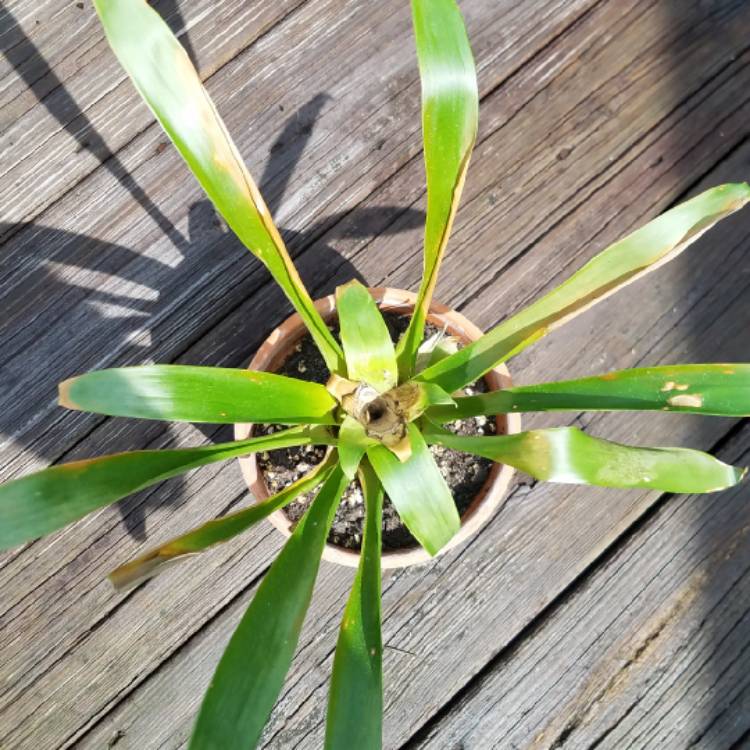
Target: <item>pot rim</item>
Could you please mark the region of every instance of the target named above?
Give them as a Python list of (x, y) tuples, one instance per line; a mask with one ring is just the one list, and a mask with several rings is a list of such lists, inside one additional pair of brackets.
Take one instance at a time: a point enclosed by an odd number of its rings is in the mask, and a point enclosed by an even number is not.
[[(486, 481), (461, 517), (461, 527), (454, 537), (439, 551), (438, 556), (466, 541), (484, 526), (505, 501), (514, 469), (506, 464), (493, 463)], [(249, 370), (276, 371), (288, 355), (291, 348), (308, 332), (298, 313), (294, 313), (270, 333), (248, 365)], [(465, 344), (483, 335), (482, 331), (461, 314), (434, 300), (430, 307), (427, 320), (438, 327), (444, 327)], [(416, 295), (409, 291), (387, 287), (376, 287), (367, 289), (383, 311), (408, 313), (414, 309)], [(381, 569), (392, 569), (427, 563), (434, 559), (420, 546), (398, 550), (382, 549)], [(271, 495), (258, 468), (255, 454), (238, 458), (242, 474), (257, 504)], [(357, 567), (361, 553), (326, 542), (322, 557), (327, 561), (349, 567)], [(508, 368), (503, 364), (492, 370), (484, 376), (491, 390), (510, 387), (512, 383)], [(497, 434), (513, 434), (521, 431), (521, 418), (518, 412), (496, 416)], [(269, 515), (268, 519), (287, 539), (291, 534), (292, 522), (280, 508)], [(316, 308), (327, 323), (335, 314), (335, 295), (331, 294), (313, 302)], [(253, 425), (248, 422), (234, 425), (235, 439), (241, 440), (251, 436)]]

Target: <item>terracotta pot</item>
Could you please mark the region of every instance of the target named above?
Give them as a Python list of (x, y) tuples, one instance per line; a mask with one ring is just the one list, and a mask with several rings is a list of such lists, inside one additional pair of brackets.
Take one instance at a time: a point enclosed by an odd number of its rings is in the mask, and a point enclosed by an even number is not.
[[(443, 549), (441, 553), (462, 543), (478, 531), (504, 502), (513, 472), (510, 466), (494, 464), (484, 485), (462, 516), (460, 530)], [(269, 335), (247, 367), (252, 370), (278, 371), (296, 344), (307, 332), (299, 314), (294, 314)], [(464, 343), (472, 342), (483, 333), (463, 315), (433, 301), (428, 317), (429, 322), (440, 328), (447, 327), (447, 331)], [(416, 295), (407, 291), (389, 288), (371, 288), (370, 292), (382, 310), (406, 314), (413, 310)], [(382, 560), (383, 569), (399, 568), (428, 562), (432, 559), (422, 547), (415, 547), (394, 551), (383, 549)], [(257, 503), (270, 496), (254, 455), (238, 459), (245, 479)], [(322, 557), (330, 562), (357, 567), (360, 553), (327, 543)], [(485, 379), (491, 390), (509, 387), (512, 381), (506, 366), (502, 365), (486, 375)], [(520, 414), (498, 415), (496, 422), (498, 434), (517, 433), (521, 428)], [(335, 318), (335, 296), (331, 295), (316, 301), (315, 306), (327, 323)], [(280, 509), (269, 516), (271, 523), (287, 537), (291, 535), (291, 521)], [(252, 424), (236, 424), (235, 439), (245, 439), (251, 435)]]

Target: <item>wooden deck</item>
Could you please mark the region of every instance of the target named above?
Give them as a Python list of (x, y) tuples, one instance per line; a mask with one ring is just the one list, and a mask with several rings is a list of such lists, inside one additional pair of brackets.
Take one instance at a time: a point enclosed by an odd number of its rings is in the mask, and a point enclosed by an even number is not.
[[(385, 747), (395, 750), (750, 748), (750, 488), (697, 498), (537, 484), (520, 476), (506, 506), (472, 542), (429, 565), (384, 575)], [(65, 412), (55, 406), (55, 383), (86, 369), (157, 361), (241, 367), (290, 308), (257, 261), (227, 233), (108, 51), (89, 0), (6, 0), (0, 4), (0, 169), (0, 480), (60, 461), (122, 449), (192, 444), (227, 436), (229, 431), (131, 422)], [(480, 136), (437, 294), (486, 328), (557, 283), (600, 248), (690, 193), (720, 182), (750, 178), (750, 4), (744, 0), (462, 0), (478, 65), (481, 99)], [(314, 297), (355, 275), (375, 285), (416, 288), (419, 277), (423, 191), (418, 83), (407, 0), (182, 0), (156, 3), (181, 36), (265, 195)], [(181, 749), (219, 654), (282, 541), (268, 524), (123, 596), (113, 592), (105, 573), (152, 545), (247, 500), (238, 466), (230, 462), (165, 484), (0, 558), (0, 748)], [(750, 215), (743, 213), (721, 225), (675, 262), (574, 321), (510, 363), (519, 384), (649, 363), (747, 360), (750, 349)], [(294, 666), (264, 735), (266, 748), (321, 748), (334, 640), (353, 571), (324, 563)], [(599, 436), (643, 444), (674, 444), (711, 449), (732, 462), (750, 464), (750, 426), (745, 422), (664, 415), (581, 415), (526, 417), (525, 425), (579, 423)]]

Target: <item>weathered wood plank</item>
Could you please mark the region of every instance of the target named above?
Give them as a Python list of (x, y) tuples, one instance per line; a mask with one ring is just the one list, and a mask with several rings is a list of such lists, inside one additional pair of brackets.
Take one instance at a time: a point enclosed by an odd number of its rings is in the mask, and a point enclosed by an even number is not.
[[(125, 531), (119, 526), (113, 531), (109, 528), (115, 524), (116, 513), (112, 513), (102, 522), (106, 513), (50, 539), (31, 547), (28, 555), (12, 559), (3, 568), (4, 581), (3, 590), (10, 593), (3, 603), (12, 606), (14, 597), (21, 597), (21, 604), (6, 615), (9, 623), (21, 613), (13, 628), (14, 648), (20, 645), (19, 641), (34, 645), (35, 665), (22, 664), (29, 667), (28, 673), (18, 667), (24, 660), (3, 662), (15, 682), (4, 691), (3, 701), (9, 701), (23, 690), (28, 701), (25, 709), (33, 713), (35, 707), (40, 709), (36, 723), (30, 721), (15, 737), (20, 742), (26, 742), (36, 732), (45, 739), (57, 736), (63, 740), (75, 728), (85, 726), (86, 720), (116, 698), (117, 693), (138, 677), (131, 674), (121, 675), (117, 667), (119, 656), (106, 649), (111, 643), (102, 628), (107, 628), (116, 618), (116, 612), (126, 612), (127, 607), (117, 608), (119, 600), (101, 584), (101, 569), (97, 566), (94, 577), (90, 577), (89, 563), (109, 556), (119, 540), (128, 542)], [(73, 643), (85, 641), (90, 644), (100, 637), (99, 645), (86, 658), (91, 666), (95, 663), (104, 679), (111, 680), (109, 693), (98, 692), (99, 688), (78, 693), (72, 689), (68, 695), (45, 693), (44, 685), (34, 683), (33, 674), (39, 674), (38, 670), (53, 669), (54, 676), (48, 685), (59, 685), (60, 680), (68, 681), (68, 688), (72, 687), (69, 676), (77, 657), (68, 662), (59, 662)], [(89, 445), (79, 447), (79, 452), (92, 445), (99, 449), (109, 447), (143, 446), (143, 436), (159, 445), (162, 437), (159, 428), (149, 426), (145, 431), (141, 426), (134, 432), (124, 427), (103, 442), (101, 432), (89, 441)], [(72, 355), (77, 346), (90, 346), (89, 353), (99, 347), (96, 357), (107, 356), (101, 349), (102, 336), (95, 343), (87, 341), (91, 336), (91, 329), (76, 341), (71, 339), (69, 328), (84, 328), (90, 320), (80, 309), (75, 316), (68, 316), (61, 327), (61, 332), (66, 329), (66, 355)], [(61, 606), (74, 608), (84, 600), (87, 604), (77, 627), (71, 627), (71, 620), (66, 618), (70, 611), (53, 608), (49, 604), (58, 598), (61, 587), (80, 597), (77, 601), (65, 600)], [(125, 280), (112, 279), (107, 292), (128, 292), (128, 281), (150, 278), (148, 272), (139, 277), (137, 273), (130, 277), (125, 274)], [(195, 628), (223, 604), (219, 597), (212, 608), (202, 604), (196, 612), (198, 619), (185, 619), (182, 623), (192, 622)], [(56, 436), (50, 435), (50, 440), (69, 446), (82, 432), (67, 431), (62, 426)], [(173, 630), (172, 638), (163, 632), (164, 642), (172, 649), (185, 638), (184, 629), (182, 633)], [(87, 271), (76, 280), (88, 281), (93, 285), (101, 280), (95, 272)], [(156, 664), (170, 652), (154, 653), (153, 643), (149, 644), (143, 641), (144, 649), (152, 653)], [(154, 230), (136, 225), (132, 230), (135, 236), (144, 236), (149, 239)], [(45, 327), (45, 322), (37, 320), (25, 322), (32, 330), (32, 337)], [(68, 566), (67, 573), (61, 571), (61, 564), (66, 560), (78, 561), (83, 570)], [(138, 629), (127, 619), (119, 630), (138, 635)], [(123, 508), (126, 514), (143, 503), (144, 498), (138, 498)], [(157, 500), (167, 500), (176, 489), (174, 485), (163, 490)], [(97, 207), (106, 208), (109, 200), (103, 195), (96, 195)], [(128, 256), (128, 259), (149, 269), (149, 258), (141, 259)], [(67, 711), (64, 705), (77, 693), (75, 710)], [(235, 498), (239, 489), (228, 491), (220, 487), (219, 496), (226, 494)], [(35, 600), (33, 592), (37, 584), (41, 585), (40, 596)], [(113, 254), (127, 252), (121, 247), (109, 248)], [(175, 283), (192, 280), (191, 274), (187, 273)], [(128, 646), (119, 651), (120, 657), (132, 652)], [(213, 514), (225, 507), (223, 503), (211, 509)], [(50, 620), (44, 620), (43, 613), (55, 614)], [(109, 620), (105, 619), (112, 608), (117, 609)], [(6, 403), (10, 402), (21, 394), (17, 391)], [(258, 556), (261, 566), (265, 564), (261, 552)], [(77, 668), (75, 682), (83, 675)], [(57, 304), (57, 317), (64, 315)], [(110, 690), (116, 682), (120, 686), (116, 691)], [(231, 586), (225, 590), (235, 593), (237, 589)], [(191, 490), (183, 490), (182, 496), (190, 495)], [(127, 617), (140, 610), (135, 606)], [(193, 501), (188, 497), (186, 504), (191, 506)], [(53, 706), (52, 714), (43, 714)], [(60, 338), (54, 351), (59, 351)], [(104, 301), (117, 302), (116, 297)], [(40, 637), (45, 639), (44, 647), (40, 642)], [(69, 205), (59, 210), (71, 210)], [(169, 514), (177, 509), (167, 508)], [(125, 228), (127, 224), (122, 220), (121, 227)], [(61, 442), (63, 432), (74, 433), (65, 435)], [(65, 289), (66, 295), (71, 293), (71, 289)], [(151, 605), (160, 600), (156, 596)], [(79, 194), (75, 202), (82, 201)], [(127, 232), (131, 231), (131, 225), (127, 225)], [(277, 302), (277, 310), (283, 309)], [(18, 709), (16, 704), (11, 713)], [(38, 286), (44, 287), (44, 280)], [(183, 590), (188, 593), (187, 584)], [(33, 624), (45, 625), (40, 628)]]
[[(19, 232), (4, 248), (6, 262), (0, 272), (5, 314), (0, 322), (3, 359), (0, 376), (7, 387), (0, 431), (10, 443), (0, 458), (6, 476), (27, 469), (29, 456), (38, 464), (60, 457), (62, 448), (90, 429), (93, 420), (75, 415), (62, 416), (53, 406), (54, 383), (69, 374), (114, 362), (143, 361), (145, 347), (150, 355), (169, 360), (268, 279), (255, 261), (212, 222), (212, 216), (199, 201), (200, 194), (172, 149), (162, 149), (163, 139), (153, 128), (135, 139), (120, 156), (147, 194), (163, 194), (161, 209), (184, 235), (191, 222), (195, 237), (186, 245), (175, 246), (144, 216), (133, 211), (132, 200), (100, 170), (43, 215), (44, 223)], [(315, 92), (297, 126), (293, 114), (285, 143), (276, 143), (274, 167), (263, 179), (271, 204), (277, 205), (286, 186), (284, 205), (276, 213), (292, 237), (291, 247), (309, 246), (326, 225), (335, 221), (326, 212), (348, 211), (419, 151), (416, 67), (401, 53), (409, 38), (409, 13), (395, 13), (389, 5), (347, 6), (335, 25), (314, 37), (316, 44), (303, 44), (327, 16), (337, 15), (337, 2), (317, 2), (288, 18), (277, 36), (271, 33), (224, 68), (211, 89), (244, 153), (265, 153), (272, 148), (281, 121), (276, 106), (295, 112), (301, 90)], [(546, 28), (539, 29), (536, 18), (509, 2), (500, 7), (487, 1), (472, 6), (478, 50), (487, 50), (482, 65), (484, 91), (490, 91), (513, 67), (501, 46), (490, 46), (507, 23), (524, 41), (517, 53), (516, 65), (591, 3), (550, 3), (548, 13), (563, 7)], [(228, 103), (261, 100), (275, 105), (255, 118)], [(299, 172), (286, 184), (289, 168), (310, 133), (311, 119), (318, 113), (318, 124), (297, 164)], [(23, 380), (35, 360), (40, 374), (33, 404)], [(64, 371), (52, 372), (44, 363), (60, 360), (60, 341), (66, 342)], [(298, 80), (298, 85), (282, 93), (269, 67), (283, 80)], [(206, 299), (207, 306), (184, 316), (186, 303)], [(360, 34), (360, 29), (377, 27), (389, 44), (383, 45), (380, 36)], [(392, 71), (385, 82), (372, 76), (372, 69)], [(288, 309), (278, 300), (273, 314), (279, 317)], [(337, 132), (336, 154), (332, 153), (329, 132)], [(343, 70), (337, 58), (345, 56), (352, 68)], [(319, 112), (327, 97), (338, 104)], [(247, 119), (255, 120), (252, 132), (246, 128)], [(280, 54), (278, 45), (294, 53)]]
[[(339, 585), (331, 591), (333, 601), (335, 601), (337, 597), (341, 598), (341, 593), (344, 589), (343, 583), (342, 585), (340, 580)], [(337, 615), (332, 608), (330, 619), (330, 625), (329, 636), (332, 631), (333, 633), (333, 628), (335, 628), (335, 623)], [(235, 346), (235, 351), (238, 351), (241, 338), (242, 337), (235, 334), (234, 339), (233, 337), (231, 346)], [(213, 340), (214, 336), (210, 336), (208, 341), (204, 342), (204, 346), (206, 347), (206, 351), (212, 351), (209, 347), (213, 347)], [(241, 310), (241, 315), (239, 315), (231, 322), (235, 323), (238, 321), (242, 320), (242, 317), (246, 316), (247, 312), (250, 308), (248, 305), (248, 309)], [(219, 331), (214, 334), (216, 338), (220, 338), (223, 335), (225, 331), (230, 330), (227, 328), (223, 328), (225, 329)], [(103, 643), (107, 643), (107, 639), (102, 639), (99, 643), (98, 649), (99, 648), (101, 649)], [(161, 636), (162, 628), (164, 627), (163, 623), (159, 623), (162, 626), (155, 631)], [(543, 358), (541, 361), (542, 364), (538, 365), (541, 369), (542, 365), (547, 366), (549, 365), (549, 361), (544, 365), (545, 361)], [(123, 606), (122, 610), (117, 611), (124, 611), (128, 606), (128, 602)], [(85, 652), (87, 649), (90, 642), (88, 639), (86, 639), (89, 643), (87, 643), (86, 648), (81, 650)], [(167, 598), (166, 594), (162, 596), (161, 601)], [(642, 163), (639, 163), (639, 167), (642, 169), (643, 165)], [(601, 211), (602, 205), (599, 203), (598, 207)], [(123, 679), (123, 685), (128, 683)], [(324, 677), (324, 675), (321, 675), (321, 682)], [(190, 503), (191, 507), (196, 501)], [(197, 699), (197, 694), (192, 698)], [(673, 184), (678, 184), (676, 180)], [(64, 674), (64, 672), (61, 672), (57, 674)], [(382, 267), (382, 258), (381, 260), (381, 269)], [(329, 637), (329, 646), (331, 641)], [(96, 572), (100, 574), (100, 570)], [(159, 601), (158, 597), (155, 601)], [(132, 746), (138, 746), (136, 742), (136, 744)], [(661, 189), (664, 189), (662, 184)], [(672, 190), (676, 189), (673, 186)], [(666, 184), (669, 184), (668, 180)], [(618, 187), (622, 187), (620, 184)], [(120, 624), (120, 630), (122, 627)], [(111, 633), (110, 635), (110, 641), (111, 639)], [(378, 276), (374, 278), (379, 278)], [(78, 549), (76, 546), (76, 551)], [(122, 679), (121, 677), (117, 679)], [(674, 176), (671, 177), (674, 179)], [(255, 304), (257, 304), (257, 300), (256, 302)], [(406, 704), (407, 706), (410, 704)], [(567, 358), (570, 359), (570, 357)], [(164, 494), (167, 495), (167, 493)], [(303, 667), (304, 670), (304, 664)], [(575, 363), (570, 363), (573, 364)], [(165, 619), (166, 621), (166, 616)], [(88, 677), (88, 672), (87, 675)]]
[[(153, 122), (109, 50), (92, 6), (54, 0), (32, 3), (15, 0), (0, 8), (0, 126), (4, 155), (0, 177), (0, 200), (5, 221), (28, 222), (101, 164), (139, 204), (167, 227), (169, 221), (131, 178), (115, 153)], [(163, 0), (155, 5), (181, 37), (204, 78), (208, 78), (305, 1), (293, 0), (267, 3), (256, 0), (239, 4), (231, 0), (186, 2)]]
[[(395, 652), (387, 668), (386, 747), (397, 747), (495, 653), (533, 619), (525, 616), (555, 598), (550, 590), (562, 591), (655, 500), (653, 496), (541, 485), (516, 498), (485, 533), (445, 569), (435, 572), (441, 581), (408, 579), (385, 595), (398, 603), (395, 610), (386, 609), (385, 642), (417, 656)], [(544, 377), (554, 372), (598, 372), (604, 367), (654, 362), (743, 358), (742, 332), (748, 327), (750, 311), (736, 301), (748, 293), (746, 275), (735, 288), (730, 279), (741, 268), (747, 269), (747, 227), (743, 229), (729, 227), (706, 246), (727, 252), (728, 267), (715, 285), (705, 277), (717, 266), (710, 256), (686, 258), (680, 265), (655, 279), (658, 295), (648, 295), (648, 281), (632, 291), (634, 296), (610, 300), (606, 316), (595, 312), (573, 323), (568, 335), (558, 335), (518, 359), (516, 372)], [(329, 654), (321, 649), (310, 655), (303, 651), (290, 680), (287, 698), (279, 705), (270, 725), (280, 746), (318, 747), (322, 738), (321, 712), (325, 706), (326, 686), (318, 676), (321, 665), (330, 668)], [(709, 446), (724, 432), (726, 422), (669, 420), (632, 415), (586, 417), (583, 422), (595, 434), (634, 443)], [(617, 321), (629, 329), (627, 354), (613, 362), (611, 341), (618, 339)], [(736, 175), (747, 162), (750, 149), (745, 149), (718, 179)], [(562, 423), (548, 415), (526, 421), (531, 425)], [(660, 317), (665, 308), (681, 322), (677, 326)], [(642, 316), (634, 322), (631, 310), (636, 303)], [(329, 648), (335, 641), (335, 624), (328, 637)], [(327, 621), (316, 608), (312, 616)]]
[[(422, 571), (416, 570), (387, 577), (384, 604), (386, 649), (386, 679), (388, 702), (386, 747), (396, 748), (406, 737), (401, 735), (403, 723), (416, 709), (428, 714), (437, 706), (435, 685), (451, 680), (469, 657), (482, 664), (490, 649), (511, 640), (525, 607), (539, 607), (545, 600), (544, 579), (558, 580), (562, 569), (571, 564), (580, 572), (606, 548), (647, 505), (644, 498), (621, 505), (622, 494), (537, 486), (529, 492), (518, 493), (496, 521), (469, 549)], [(182, 747), (201, 697), (220, 653), (250, 596), (245, 594), (187, 645), (171, 661), (117, 708), (80, 746), (95, 748), (123, 732), (122, 747)], [(351, 573), (324, 565), (314, 604), (286, 697), (274, 717), (268, 747), (320, 747), (320, 715), (325, 705), (330, 658), (341, 608), (342, 593), (351, 580)], [(695, 435), (694, 426), (684, 421), (676, 435), (672, 425), (662, 425), (661, 438), (677, 442)], [(588, 521), (596, 513), (602, 526), (619, 520), (606, 539), (595, 539), (596, 527)], [(628, 420), (606, 434), (623, 436), (642, 426), (643, 419)], [(425, 684), (430, 703), (415, 699), (413, 682)], [(170, 710), (155, 712), (148, 707), (167, 702)], [(561, 551), (559, 539), (563, 527), (569, 534)], [(439, 734), (434, 747), (450, 747)], [(680, 330), (676, 330), (671, 343), (679, 343)], [(467, 747), (485, 748), (493, 745), (478, 743)], [(571, 532), (587, 521), (577, 536)], [(543, 364), (549, 364), (547, 355), (542, 353)], [(726, 341), (717, 342), (723, 352)]]
[[(390, 578), (385, 596), (386, 642), (416, 655), (387, 650), (386, 681), (388, 686), (387, 747), (397, 747), (436, 707), (530, 621), (530, 614), (548, 603), (640, 515), (655, 496), (538, 486), (527, 494), (520, 493), (500, 515), (500, 519), (468, 548), (422, 571), (409, 571)], [(653, 343), (648, 362), (679, 359), (742, 357), (740, 332), (747, 326), (747, 311), (735, 309), (723, 317), (714, 315), (747, 287), (736, 270), (742, 264), (747, 233), (738, 220), (712, 236), (680, 266), (664, 269), (654, 281), (608, 303), (608, 313), (594, 312), (572, 324), (570, 337), (556, 336), (519, 360), (521, 371), (531, 379), (555, 371), (590, 373), (604, 367), (637, 364)], [(154, 746), (178, 747), (189, 731), (190, 721), (215, 662), (245, 604), (245, 598), (224, 613), (126, 701), (82, 745), (93, 747), (125, 730), (124, 747), (154, 739)], [(326, 695), (326, 681), (344, 587), (351, 575), (326, 567), (322, 573), (314, 610), (287, 691), (269, 727), (270, 746), (320, 746), (320, 718)], [(614, 438), (705, 445), (723, 433), (725, 423), (620, 416), (615, 420), (598, 417), (592, 422), (595, 431)], [(614, 197), (635, 186), (652, 156), (646, 148), (630, 169), (622, 169), (587, 209), (605, 223)], [(575, 230), (576, 216), (559, 226), (558, 251), (566, 259), (577, 252), (586, 228)], [(671, 165), (643, 198), (657, 200), (685, 177)], [(738, 177), (749, 153), (743, 149), (720, 171), (711, 175), (711, 183)], [(174, 730), (163, 712), (156, 718), (143, 707), (167, 692), (174, 715)], [(712, 290), (714, 261), (709, 248), (731, 264)], [(695, 342), (685, 333), (699, 318), (712, 324)], [(518, 264), (523, 269), (528, 259), (534, 269), (550, 258), (535, 249)], [(517, 302), (510, 277), (502, 288), (488, 294)], [(625, 208), (621, 218), (626, 224), (641, 218), (639, 204)], [(692, 150), (688, 138), (666, 158), (679, 161), (681, 149)], [(231, 339), (230, 320), (215, 335)], [(634, 322), (630, 313), (636, 298), (642, 316)], [(663, 152), (669, 129), (652, 147)], [(642, 293), (652, 288), (659, 291), (641, 302)], [(570, 534), (561, 548), (561, 528)], [(600, 241), (618, 231), (608, 227)], [(682, 318), (684, 328), (672, 324)], [(581, 351), (570, 341), (581, 342)]]
[[(750, 594), (748, 579), (750, 564), (748, 489), (741, 486), (718, 497), (674, 497), (661, 504), (658, 512), (589, 575), (559, 607), (516, 648), (498, 658), (423, 739), (408, 746), (415, 748), (607, 748), (742, 747), (750, 735), (750, 693), (747, 640)], [(750, 427), (746, 425), (720, 453), (728, 461), (750, 464)]]
[[(606, 339), (610, 346), (614, 345), (623, 352), (622, 357), (628, 354), (635, 356), (630, 350), (632, 343), (629, 338), (625, 333), (618, 330), (611, 335), (606, 333), (610, 337)], [(628, 302), (619, 311), (619, 316), (614, 314), (609, 322), (608, 329), (611, 329), (613, 324), (620, 320), (625, 324), (621, 328), (626, 329), (630, 321), (630, 316), (626, 315), (633, 302)], [(657, 322), (657, 332), (659, 325), (665, 325), (669, 328), (671, 317), (678, 317), (680, 314), (685, 315), (685, 310), (689, 308), (692, 303), (692, 298), (693, 294), (689, 295), (682, 295), (684, 298), (685, 305), (678, 308), (677, 312), (670, 316)], [(689, 356), (697, 352), (690, 352), (690, 339), (676, 342), (677, 344), (675, 351), (675, 356)], [(591, 207), (591, 214), (597, 214), (605, 211), (610, 194), (609, 193)], [(568, 365), (571, 369), (578, 367), (580, 370), (580, 364), (574, 360), (579, 356), (574, 352), (574, 357), (571, 361), (570, 352), (567, 352), (568, 356), (558, 360), (563, 362)], [(639, 173), (648, 172), (643, 169), (644, 163), (637, 163), (635, 168), (630, 170), (630, 174), (625, 176), (632, 181)], [(627, 192), (629, 186), (638, 186), (637, 180), (635, 183), (624, 180), (613, 188), (622, 192)], [(678, 276), (674, 280), (672, 285), (677, 292), (681, 291), (684, 285), (689, 286), (691, 282), (685, 282)], [(735, 174), (729, 173), (716, 176), (715, 180), (738, 178), (742, 176), (740, 171), (735, 171)], [(734, 341), (741, 341), (740, 335), (743, 327), (739, 325), (730, 332), (736, 337)], [(636, 432), (635, 438), (644, 439), (650, 438), (648, 432), (641, 429)], [(597, 363), (592, 364), (590, 359), (585, 360), (586, 371), (591, 371), (596, 369)], [(549, 361), (546, 357), (542, 357), (540, 374), (544, 374), (544, 367), (549, 365)], [(606, 360), (607, 366), (613, 366), (619, 363), (610, 356)], [(560, 232), (563, 237), (566, 231), (570, 236), (572, 227), (570, 222), (564, 228), (565, 232)], [(409, 700), (404, 700), (404, 705), (408, 711), (412, 709), (413, 705)], [(742, 357), (742, 353), (741, 348), (736, 348), (732, 356)], [(654, 150), (657, 154), (664, 146), (664, 138)], [(701, 287), (696, 287), (694, 291), (695, 296), (701, 295), (704, 291)], [(312, 668), (310, 663), (305, 663), (299, 668), (303, 670)], [(672, 173), (671, 177), (674, 179), (675, 175), (674, 165), (670, 163), (669, 167)], [(569, 349), (569, 343), (565, 343), (560, 353), (566, 355), (565, 348)], [(320, 708), (320, 701), (312, 705), (315, 711)], [(648, 164), (649, 153), (647, 151), (644, 155), (645, 164)], [(741, 166), (746, 158), (744, 153), (738, 163)], [(679, 153), (675, 153), (668, 155), (679, 160)], [(693, 422), (690, 427), (695, 437), (697, 437)], [(599, 356), (604, 357), (610, 352), (604, 350)], [(696, 275), (700, 275), (701, 269), (693, 269)], [(533, 359), (537, 359), (537, 353), (535, 350), (533, 354)], [(627, 222), (629, 217), (624, 214), (623, 219)], [(717, 240), (717, 246), (721, 247), (723, 243)], [(741, 248), (737, 248), (734, 252), (741, 253)], [(427, 679), (431, 682), (435, 678), (431, 676)], [(673, 440), (677, 441), (677, 436), (673, 436)], [(742, 255), (738, 255), (737, 258), (741, 259)], [(512, 299), (510, 293), (507, 298)], [(316, 673), (313, 668), (313, 677)], [(541, 260), (546, 260), (542, 255)], [(706, 434), (702, 437), (709, 437)], [(632, 429), (632, 424), (628, 426)], [(402, 684), (397, 681), (399, 686)], [(595, 350), (596, 353), (601, 350)], [(314, 743), (310, 746), (315, 746)]]

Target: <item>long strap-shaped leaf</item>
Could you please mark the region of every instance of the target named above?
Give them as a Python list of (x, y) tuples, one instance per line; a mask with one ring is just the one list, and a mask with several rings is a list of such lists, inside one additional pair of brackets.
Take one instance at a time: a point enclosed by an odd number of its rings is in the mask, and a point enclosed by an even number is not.
[(324, 545), (338, 501), (349, 480), (336, 467), (266, 575), (247, 611), (240, 622), (223, 655), (204, 699), (190, 744), (190, 750), (244, 750), (255, 747), (280, 690), (294, 654), (305, 615), (309, 605)]
[(168, 566), (230, 539), (246, 530), (278, 509), (283, 507), (300, 495), (313, 489), (330, 475), (336, 462), (335, 453), (331, 453), (327, 459), (306, 475), (283, 490), (264, 501), (223, 517), (208, 522), (149, 551), (111, 572), (108, 577), (117, 590), (132, 586), (163, 571)]
[(460, 529), (460, 518), (450, 489), (447, 485), (419, 430), (414, 423), (409, 423), (408, 430), (413, 454), (403, 463), (389, 450), (381, 445), (370, 447), (366, 453), (376, 473), (404, 523), (412, 534), (431, 555), (435, 555), (455, 534)]
[(210, 198), (239, 238), (267, 267), (303, 319), (331, 370), (343, 372), (343, 357), (340, 348), (316, 310), (295, 268), (259, 191), (244, 164), (222, 121), (183, 48), (159, 15), (143, 0), (95, 0), (95, 5), (111, 47), (138, 90)]
[(396, 385), (398, 377), (394, 347), (390, 334), (380, 311), (371, 295), (360, 282), (354, 280), (336, 289), (336, 302), (339, 318), (341, 339), (345, 355), (348, 378), (353, 381), (365, 382), (381, 393), (390, 389)]
[(332, 443), (332, 438), (324, 427), (295, 427), (270, 435), (233, 442), (186, 449), (133, 451), (63, 464), (23, 477), (0, 486), (0, 549), (6, 549), (44, 535), (124, 497), (158, 482), (204, 465), (256, 452), (299, 445)]
[(677, 493), (704, 493), (718, 491), (734, 485), (742, 479), (746, 470), (728, 465), (703, 452), (681, 448), (654, 448), (632, 447), (592, 437), (573, 426), (535, 430), (504, 436), (480, 437), (463, 437), (435, 428), (427, 428), (426, 435), (428, 442), (481, 456), (513, 466), (540, 480), (562, 483), (585, 484), (608, 487), (653, 489)]
[(424, 242), (423, 276), (410, 325), (399, 343), (398, 352), (399, 372), (402, 380), (412, 375), (416, 353), (422, 339), (425, 320), (436, 284), (440, 265), (460, 198), (471, 153), (476, 137), (478, 118), (478, 94), (474, 61), (461, 14), (454, 0), (412, 0), (413, 22), (422, 88), (422, 122), (427, 188), (427, 213)]
[(750, 415), (750, 364), (697, 364), (661, 366), (623, 370), (580, 379), (517, 387), (455, 399), (455, 406), (442, 405), (429, 408), (428, 416), (432, 421), (444, 422), (480, 415), (520, 412), (547, 411), (571, 411), (660, 410), (740, 417)]
[(528, 307), (499, 325), (483, 337), (420, 373), (416, 379), (436, 383), (451, 393), (467, 385), (560, 325), (620, 288), (674, 258), (718, 221), (743, 207), (750, 199), (750, 187), (745, 183), (724, 185), (707, 191), (673, 208), (597, 255), (564, 283)]
[(177, 421), (223, 423), (252, 422), (278, 422), (290, 424), (335, 423), (332, 411), (337, 402), (322, 385), (270, 373), (235, 369), (173, 365), (115, 368), (92, 372), (60, 383), (60, 405), (68, 408), (116, 416)]
[(340, 463), (343, 471), (349, 478), (353, 479), (367, 448), (377, 445), (377, 441), (367, 436), (364, 428), (360, 422), (347, 414), (342, 423), (338, 432), (337, 446)]
[(365, 461), (360, 468), (360, 479), (363, 487), (366, 515), (361, 555), (357, 573), (343, 616), (336, 648), (328, 706), (325, 746), (326, 750), (379, 750), (382, 745), (382, 677), (381, 594), (381, 534), (383, 490), (371, 467)]

